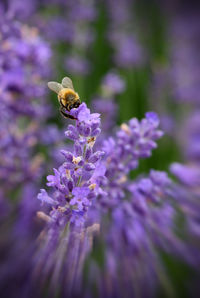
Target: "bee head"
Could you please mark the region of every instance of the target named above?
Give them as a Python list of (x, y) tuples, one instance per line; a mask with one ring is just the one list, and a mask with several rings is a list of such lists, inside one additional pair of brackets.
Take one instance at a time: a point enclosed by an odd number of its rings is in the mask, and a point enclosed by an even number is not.
[(78, 108), (80, 105), (80, 101), (77, 101), (73, 103), (68, 105), (68, 109), (70, 110), (74, 108)]
[(73, 90), (69, 88), (65, 88), (61, 90), (58, 95), (58, 98), (62, 106), (63, 106), (69, 111), (74, 108), (77, 108), (80, 104), (80, 100), (78, 94)]

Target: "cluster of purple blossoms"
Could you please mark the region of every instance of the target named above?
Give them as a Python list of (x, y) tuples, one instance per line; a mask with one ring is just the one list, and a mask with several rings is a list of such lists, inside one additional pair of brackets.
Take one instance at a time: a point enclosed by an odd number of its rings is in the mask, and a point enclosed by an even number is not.
[[(42, 211), (38, 212), (38, 217), (48, 222), (40, 237), (41, 247), (36, 259), (36, 272), (50, 280), (54, 291), (59, 288), (60, 293), (67, 295), (77, 295), (81, 293), (84, 298), (91, 289), (83, 282), (83, 274), (86, 259), (89, 257), (87, 282), (96, 285), (99, 291), (101, 286), (106, 297), (120, 297), (125, 285), (127, 296), (137, 291), (136, 286), (132, 284), (132, 278), (138, 281), (138, 291), (144, 294), (148, 291), (154, 292), (159, 281), (159, 273), (165, 276), (157, 250), (159, 247), (170, 253), (180, 254), (185, 257), (188, 252), (181, 240), (177, 238), (173, 231), (175, 212), (169, 200), (170, 194), (169, 186), (171, 182), (166, 173), (152, 170), (148, 178), (142, 177), (132, 181), (128, 178), (131, 171), (137, 168), (139, 159), (149, 157), (152, 150), (157, 147), (156, 142), (163, 134), (159, 129), (159, 120), (157, 115), (152, 112), (147, 113), (145, 119), (139, 121), (135, 118), (131, 119), (128, 124), (122, 124), (121, 129), (117, 132), (116, 137), (105, 140), (101, 147), (103, 151), (95, 151), (95, 145), (96, 139), (100, 133), (100, 121), (99, 114), (91, 114), (84, 103), (77, 109), (72, 110), (71, 114), (77, 119), (75, 125), (69, 125), (65, 133), (66, 137), (74, 142), (73, 151), (60, 150), (66, 161), (58, 169), (54, 169), (54, 175), (47, 176), (47, 185), (52, 188), (52, 193), (42, 189), (37, 198), (51, 207), (48, 215)], [(95, 234), (102, 240), (105, 246), (104, 267), (98, 266), (92, 258), (93, 244)], [(109, 287), (108, 282), (113, 286), (117, 280), (121, 280), (118, 287)], [(124, 275), (124, 279), (117, 273), (119, 268)], [(139, 268), (141, 264), (146, 264), (140, 274)], [(144, 281), (149, 285), (144, 289), (142, 285)], [(60, 287), (57, 286), (60, 279)]]
[[(177, 180), (171, 180), (165, 172), (151, 170), (149, 174), (131, 179), (132, 171), (138, 169), (140, 160), (151, 156), (152, 152), (157, 146), (156, 141), (164, 134), (159, 128), (159, 120), (156, 113), (150, 112), (140, 121), (134, 117), (127, 124), (123, 123), (119, 129), (115, 128), (117, 108), (115, 97), (126, 89), (123, 79), (115, 72), (111, 71), (103, 78), (99, 96), (93, 100), (93, 109), (101, 113), (102, 126), (99, 114), (92, 114), (84, 103), (69, 113), (76, 118), (75, 125), (69, 124), (65, 134), (66, 138), (73, 142), (73, 146), (63, 146), (61, 133), (55, 125), (43, 125), (50, 111), (44, 100), (45, 91), (43, 82), (49, 71), (48, 61), (50, 54), (49, 45), (40, 38), (37, 30), (14, 21), (13, 15), (22, 21), (26, 19), (35, 11), (38, 15), (32, 21), (42, 28), (44, 33), (51, 41), (52, 45), (67, 45), (67, 51), (60, 55), (62, 63), (66, 69), (76, 75), (87, 75), (91, 69), (87, 56), (94, 39), (94, 35), (91, 27), (96, 17), (95, 0), (55, 0), (29, 1), (25, 7), (20, 0), (9, 0), (9, 13), (5, 14), (0, 3), (0, 93), (2, 100), (0, 115), (1, 122), (0, 133), (1, 164), (0, 181), (4, 186), (0, 192), (0, 215), (10, 212), (6, 200), (16, 198), (12, 210), (16, 221), (13, 227), (9, 222), (1, 227), (3, 247), (0, 248), (3, 256), (7, 253), (7, 258), (1, 261), (1, 276), (0, 287), (7, 297), (32, 297), (90, 297), (96, 296), (109, 298), (134, 297), (153, 297), (158, 293), (159, 287), (163, 288), (166, 296), (176, 297), (162, 258), (163, 253), (183, 261), (198, 270), (200, 262), (200, 248), (199, 185), (200, 179), (199, 154), (199, 131), (198, 73), (197, 64), (194, 58), (198, 57), (198, 39), (199, 27), (190, 22), (180, 26), (181, 38), (174, 41), (173, 53), (175, 62), (167, 74), (167, 81), (159, 76), (158, 85), (165, 89), (164, 93), (168, 96), (168, 92), (182, 102), (192, 102), (193, 106), (178, 128), (179, 132), (179, 141), (185, 152), (185, 163), (172, 163), (170, 170)], [(132, 9), (134, 1), (125, 0), (109, 0), (104, 3), (109, 15), (109, 40), (114, 50), (113, 60), (118, 67), (129, 69), (143, 64), (144, 58), (143, 50), (133, 33)], [(48, 154), (55, 159), (56, 168), (60, 160), (51, 145), (55, 143), (62, 148), (60, 156), (65, 160), (61, 166), (53, 170), (53, 174), (47, 176), (48, 192), (43, 188), (37, 196), (45, 169), (52, 166), (49, 162), (44, 163), (44, 156), (35, 152), (39, 143), (48, 147)], [(164, 113), (165, 126), (171, 134), (175, 121)], [(40, 15), (39, 9), (49, 10), (47, 15)], [(55, 6), (62, 12), (62, 16), (58, 15), (56, 10), (51, 13)], [(37, 211), (39, 201), (43, 206), (42, 211)], [(44, 229), (38, 229), (43, 220)], [(162, 91), (157, 95), (163, 97)], [(169, 74), (174, 79), (169, 80)]]
[[(81, 264), (79, 267), (72, 270), (77, 263), (81, 262), (85, 259), (84, 252), (86, 253), (87, 249), (80, 252), (74, 252), (84, 243), (84, 236), (87, 230), (87, 223), (88, 219), (87, 212), (94, 204), (98, 195), (103, 193), (101, 186), (105, 173), (105, 169), (100, 162), (105, 152), (95, 150), (95, 145), (96, 139), (101, 132), (100, 125), (100, 115), (96, 113), (92, 114), (83, 102), (78, 109), (71, 110), (71, 114), (76, 118), (76, 125), (68, 125), (65, 135), (68, 139), (73, 141), (73, 152), (64, 150), (61, 150), (61, 153), (64, 157), (65, 161), (58, 169), (54, 169), (54, 175), (47, 176), (48, 181), (47, 185), (52, 188), (52, 192), (47, 193), (46, 189), (42, 189), (37, 198), (42, 202), (52, 207), (48, 216), (43, 212), (38, 212), (38, 217), (43, 219), (48, 222), (46, 234), (42, 235), (43, 244), (37, 260), (38, 265), (36, 270), (41, 270), (40, 274), (48, 274), (52, 279), (53, 285), (62, 275), (62, 271), (59, 270), (55, 276), (53, 268), (58, 265), (56, 261), (63, 260), (62, 266), (67, 274), (61, 279), (65, 282), (68, 281), (68, 295), (71, 290), (74, 280), (81, 269)], [(57, 251), (61, 251), (61, 255), (59, 255), (59, 260), (54, 259)], [(64, 256), (62, 252), (68, 256), (64, 261)], [(61, 249), (65, 243), (66, 247), (63, 247), (64, 253)], [(45, 261), (48, 256), (50, 258), (48, 262)], [(86, 242), (86, 248), (90, 244)], [(66, 290), (65, 286), (62, 290)]]
[(125, 191), (127, 183), (128, 176), (130, 171), (134, 170), (138, 167), (138, 163), (139, 159), (143, 158), (147, 158), (151, 156), (151, 151), (157, 147), (156, 141), (163, 135), (163, 132), (158, 129), (159, 123), (159, 118), (154, 112), (146, 113), (146, 117), (139, 122), (136, 118), (131, 119), (127, 124), (122, 124), (120, 129), (117, 133), (115, 138), (111, 137), (104, 141), (103, 145), (103, 149), (105, 152), (105, 161), (107, 182), (106, 188), (109, 196), (101, 198), (103, 204), (115, 205), (119, 203), (119, 201), (125, 197)]
[(58, 215), (58, 220), (69, 217), (73, 222), (77, 215), (84, 216), (85, 212), (91, 204), (93, 199), (101, 192), (100, 184), (101, 178), (104, 174), (104, 170), (100, 164), (100, 161), (105, 152), (101, 151), (94, 151), (93, 148), (97, 137), (101, 131), (100, 128), (100, 119), (98, 113), (90, 114), (89, 110), (83, 102), (79, 108), (71, 111), (71, 114), (77, 118), (76, 127), (70, 124), (65, 134), (66, 137), (74, 142), (73, 153), (65, 150), (60, 150), (66, 160), (58, 170), (54, 169), (54, 175), (49, 175), (47, 178), (48, 182), (47, 185), (53, 187), (54, 191), (50, 197), (43, 188), (38, 196), (38, 199), (53, 206), (52, 217), (55, 219)]
[(1, 81), (0, 87), (1, 97), (1, 109), (0, 113), (1, 125), (1, 138), (0, 142), (1, 150), (1, 181), (8, 186), (3, 189), (9, 191), (22, 184), (26, 181), (32, 181), (37, 176), (41, 174), (39, 170), (42, 160), (41, 155), (34, 156), (33, 149), (38, 142), (40, 131), (40, 126), (48, 115), (49, 111), (43, 98), (45, 93), (45, 89), (42, 83), (49, 71), (48, 62), (50, 55), (50, 50), (47, 44), (40, 38), (36, 29), (27, 27), (15, 21), (4, 14), (1, 18), (2, 25), (0, 26), (1, 34), (1, 38), (0, 43), (1, 47), (0, 60), (1, 69), (0, 73)]
[[(122, 293), (126, 293), (126, 297), (132, 297), (133, 293), (148, 297), (156, 293), (159, 283), (169, 295), (173, 291), (162, 263), (160, 252), (164, 251), (186, 261), (191, 265), (196, 266), (195, 261), (199, 264), (199, 256), (197, 247), (194, 242), (186, 243), (178, 235), (176, 223), (176, 219), (179, 215), (172, 203), (183, 210), (188, 222), (188, 229), (195, 226), (188, 211), (183, 208), (186, 201), (181, 188), (170, 180), (166, 173), (152, 170), (147, 177), (142, 176), (132, 181), (129, 177), (130, 172), (138, 167), (139, 160), (150, 156), (153, 149), (157, 147), (156, 141), (164, 134), (159, 129), (159, 120), (157, 115), (152, 112), (146, 113), (146, 117), (139, 122), (135, 117), (126, 124), (122, 124), (114, 139), (112, 136), (97, 146), (104, 151), (95, 151), (96, 138), (100, 135), (100, 121), (99, 114), (91, 114), (84, 103), (78, 108), (70, 112), (76, 119), (76, 125), (69, 125), (65, 135), (74, 142), (73, 151), (60, 150), (65, 157), (65, 161), (58, 170), (54, 169), (54, 175), (47, 176), (47, 185), (54, 189), (48, 193), (43, 188), (38, 195), (39, 200), (51, 206), (49, 214), (38, 212), (38, 217), (48, 222), (40, 238), (41, 247), (36, 260), (36, 271), (52, 284), (52, 290), (59, 290), (62, 295), (71, 295), (87, 297), (88, 293), (93, 294), (91, 284), (96, 287), (103, 297), (121, 297)], [(95, 245), (95, 239), (104, 245), (100, 254), (103, 254), (103, 263), (99, 264), (97, 259), (92, 255), (102, 247)], [(87, 262), (87, 277), (82, 276)], [(59, 288), (57, 282), (61, 280)], [(145, 281), (146, 287), (142, 287)]]
[(103, 95), (107, 95), (113, 96), (119, 94), (121, 94), (125, 89), (125, 83), (123, 79), (115, 72), (113, 71), (111, 71), (105, 75), (102, 81), (102, 91)]
[(95, 4), (95, 0), (90, 1), (86, 0), (79, 0), (75, 1), (71, 0), (66, 1), (54, 0), (49, 1), (43, 0), (41, 1), (33, 0), (24, 7), (20, 0), (11, 0), (8, 5), (9, 15), (13, 16), (20, 21), (30, 22), (30, 16), (31, 18), (31, 25), (34, 24), (39, 27), (44, 36), (48, 39), (53, 46), (59, 47), (64, 45), (65, 51), (59, 55), (62, 62), (62, 67), (68, 72), (74, 75), (87, 75), (91, 70), (90, 62), (87, 56), (87, 52), (92, 46), (95, 36), (92, 27), (97, 15)]
[(129, 187), (130, 195), (129, 199), (123, 200), (113, 208), (110, 214), (110, 221), (102, 222), (101, 235), (106, 244), (105, 255), (105, 263), (103, 267), (98, 268), (99, 272), (99, 276), (104, 276), (104, 278), (95, 280), (91, 274), (91, 278), (98, 289), (103, 288), (103, 297), (133, 297), (137, 295), (140, 297), (151, 297), (155, 295), (158, 283), (165, 283), (162, 279), (167, 278), (158, 252), (158, 247), (169, 247), (169, 241), (172, 234), (172, 227), (173, 209), (168, 204), (166, 198), (166, 189), (170, 181), (166, 174), (152, 170), (148, 178), (142, 178), (132, 183)]
[[(7, 293), (9, 298), (10, 291), (8, 283), (15, 280), (20, 267), (21, 274), (17, 275), (20, 283), (26, 274), (30, 261), (33, 245), (29, 247), (38, 231), (39, 226), (35, 221), (35, 216), (39, 204), (34, 198), (36, 197), (41, 177), (44, 173), (44, 162), (45, 156), (36, 149), (41, 140), (40, 137), (41, 132), (45, 127), (45, 121), (49, 114), (50, 110), (45, 101), (45, 92), (44, 81), (50, 70), (49, 64), (49, 60), (51, 53), (48, 43), (41, 38), (37, 29), (33, 27), (29, 27), (13, 19), (11, 11), (5, 11), (3, 7), (0, 11), (0, 93), (1, 101), (0, 118), (1, 122), (0, 135), (0, 162), (1, 166), (0, 171), (1, 197), (1, 221), (4, 220), (2, 227), (4, 235), (1, 246), (1, 274), (0, 289), (9, 289)], [(11, 218), (15, 219), (14, 226)]]
[(1, 181), (9, 185), (3, 189), (11, 190), (28, 180), (32, 180), (35, 176), (40, 174), (39, 169), (41, 162), (41, 156), (36, 156), (33, 159), (33, 152), (32, 148), (37, 144), (39, 131), (40, 131), (39, 124), (43, 122), (48, 112), (44, 100), (40, 99), (45, 95), (45, 89), (42, 83), (49, 70), (48, 64), (48, 60), (50, 56), (50, 50), (47, 44), (38, 36), (38, 32), (33, 28), (29, 28), (13, 20), (4, 12), (1, 16), (1, 27), (0, 25), (1, 34), (0, 47), (1, 45), (0, 62), (1, 68), (0, 72), (1, 82), (0, 86), (1, 98), (1, 109), (0, 113), (1, 125), (1, 162), (2, 166), (1, 173)]

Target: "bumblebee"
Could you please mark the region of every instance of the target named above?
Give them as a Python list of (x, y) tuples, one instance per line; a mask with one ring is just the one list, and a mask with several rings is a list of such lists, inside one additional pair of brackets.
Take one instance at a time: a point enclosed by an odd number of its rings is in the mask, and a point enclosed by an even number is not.
[(58, 100), (60, 104), (60, 111), (61, 113), (65, 118), (76, 119), (76, 118), (66, 112), (66, 111), (70, 112), (70, 110), (74, 108), (78, 108), (81, 103), (78, 93), (74, 91), (74, 89), (72, 81), (69, 77), (64, 77), (61, 84), (56, 82), (50, 81), (52, 82), (48, 82), (48, 85), (49, 89), (50, 89), (58, 94)]

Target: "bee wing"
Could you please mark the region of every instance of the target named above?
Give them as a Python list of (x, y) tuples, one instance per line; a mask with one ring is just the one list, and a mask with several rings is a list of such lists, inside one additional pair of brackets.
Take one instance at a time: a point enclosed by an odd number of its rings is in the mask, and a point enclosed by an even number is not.
[(57, 93), (59, 93), (59, 91), (63, 89), (63, 86), (59, 83), (52, 81), (47, 83), (48, 87), (48, 88)]
[(62, 81), (62, 86), (66, 88), (69, 88), (74, 90), (73, 84), (71, 79), (68, 77), (64, 77)]

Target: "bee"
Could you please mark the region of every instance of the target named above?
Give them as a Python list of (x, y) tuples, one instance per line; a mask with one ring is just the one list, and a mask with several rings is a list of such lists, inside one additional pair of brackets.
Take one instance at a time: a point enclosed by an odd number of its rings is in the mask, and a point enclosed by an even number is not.
[(64, 77), (61, 84), (53, 81), (47, 83), (49, 88), (50, 89), (58, 94), (58, 100), (60, 104), (60, 111), (61, 113), (65, 118), (76, 119), (76, 118), (66, 112), (66, 111), (70, 112), (70, 110), (74, 108), (78, 108), (81, 103), (79, 96), (77, 92), (75, 92), (72, 81), (69, 77)]

